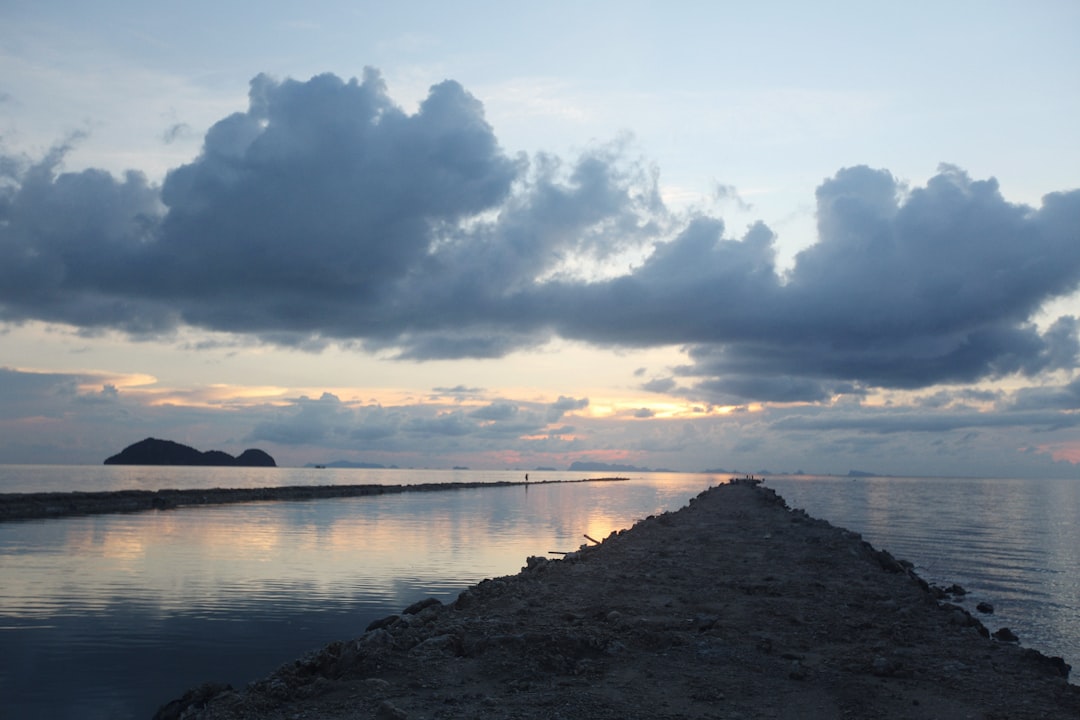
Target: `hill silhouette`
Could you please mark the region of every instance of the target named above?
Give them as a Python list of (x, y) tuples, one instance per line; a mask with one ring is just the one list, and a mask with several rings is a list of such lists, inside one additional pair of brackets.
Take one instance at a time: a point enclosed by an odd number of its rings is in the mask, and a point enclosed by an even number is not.
[(144, 465), (276, 467), (276, 461), (267, 453), (258, 449), (247, 449), (238, 458), (219, 450), (202, 452), (194, 448), (172, 441), (153, 438), (148, 438), (128, 446), (119, 453), (108, 458), (103, 463), (107, 465)]

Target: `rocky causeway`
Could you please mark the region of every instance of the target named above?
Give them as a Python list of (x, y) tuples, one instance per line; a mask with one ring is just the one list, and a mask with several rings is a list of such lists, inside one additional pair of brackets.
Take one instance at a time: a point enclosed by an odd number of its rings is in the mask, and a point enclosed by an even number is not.
[(0, 493), (0, 521), (52, 518), (75, 515), (169, 510), (189, 506), (278, 501), (297, 501), (366, 496), (412, 492), (446, 491), (529, 484), (534, 485), (560, 483), (621, 481), (626, 478), (589, 478), (591, 479), (526, 482), (465, 482), (398, 484), (353, 484), (264, 487), (142, 490)]
[(773, 491), (756, 483), (734, 482), (707, 490), (681, 510), (652, 517), (562, 557), (530, 556), (519, 575), (484, 580), (447, 605), (428, 598), (357, 631), (357, 636), (318, 649), (241, 689), (209, 682), (162, 706), (158, 720), (322, 719), (553, 718), (600, 720), (619, 718), (827, 719), (972, 718), (990, 720), (1080, 717), (1080, 687), (1068, 683), (1069, 666), (1063, 659), (1047, 657), (983, 625), (993, 617), (965, 607), (962, 598), (928, 585), (903, 561), (872, 547), (855, 534), (791, 508)]

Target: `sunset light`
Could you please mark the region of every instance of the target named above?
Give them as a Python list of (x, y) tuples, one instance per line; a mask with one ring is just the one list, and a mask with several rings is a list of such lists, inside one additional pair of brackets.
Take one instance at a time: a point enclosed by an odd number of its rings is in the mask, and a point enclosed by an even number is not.
[[(373, 23), (358, 7), (307, 9), (294, 18), (269, 8), (258, 25), (221, 17), (218, 42), (204, 43), (207, 26), (153, 7), (129, 15), (108, 1), (95, 11), (65, 13), (22, 3), (0, 11), (6, 61), (0, 65), (0, 423), (0, 463), (95, 463), (145, 435), (180, 436), (199, 446), (263, 446), (285, 465), (339, 461), (505, 468), (537, 462), (563, 469), (587, 452), (623, 452), (641, 466), (694, 470), (722, 465), (840, 472), (863, 466), (890, 473), (1076, 476), (1080, 465), (1071, 451), (1023, 452), (1016, 447), (1070, 448), (1080, 441), (1077, 398), (1080, 183), (1075, 98), (1075, 7), (1051, 2), (1040, 14), (1002, 5), (973, 17), (958, 8), (935, 9), (933, 28), (906, 6), (811, 13), (719, 6), (684, 14), (645, 4), (607, 13), (605, 3), (553, 11), (388, 9)], [(1001, 108), (1039, 107), (1023, 124)], [(49, 418), (49, 438), (36, 437), (37, 418)], [(605, 28), (602, 43), (573, 28)]]
[(1080, 0), (750, 2), (567, 0), (539, 2), (0, 0), (0, 718), (413, 718), (747, 718), (1080, 717)]

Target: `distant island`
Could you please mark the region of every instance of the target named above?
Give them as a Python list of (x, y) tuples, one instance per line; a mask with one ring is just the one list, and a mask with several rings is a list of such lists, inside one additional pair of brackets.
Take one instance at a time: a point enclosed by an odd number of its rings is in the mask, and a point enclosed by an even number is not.
[(377, 463), (348, 461), (344, 460), (322, 463), (308, 463), (303, 467), (310, 468), (353, 469), (397, 469), (396, 465), (389, 466)]
[(225, 466), (248, 467), (276, 467), (276, 461), (267, 453), (258, 449), (247, 449), (238, 458), (222, 451), (214, 450), (203, 452), (182, 444), (167, 440), (148, 438), (128, 446), (119, 453), (108, 458), (103, 463), (107, 465), (155, 465), (178, 466)]

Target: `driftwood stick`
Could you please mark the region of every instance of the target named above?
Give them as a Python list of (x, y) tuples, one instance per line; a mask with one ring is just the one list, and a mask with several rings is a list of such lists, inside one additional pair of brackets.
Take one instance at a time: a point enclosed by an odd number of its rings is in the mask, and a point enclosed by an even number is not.
[(584, 537), (593, 543), (598, 545), (602, 543), (599, 541), (591, 537), (588, 534), (584, 534)]

